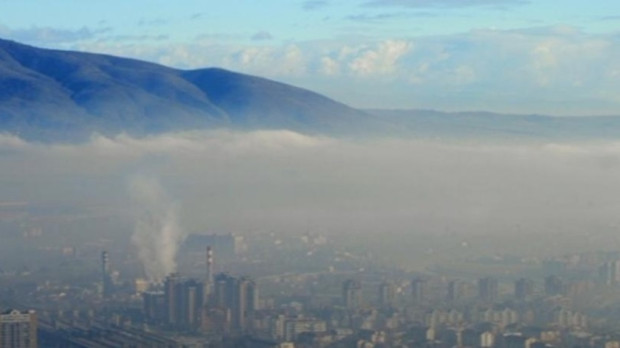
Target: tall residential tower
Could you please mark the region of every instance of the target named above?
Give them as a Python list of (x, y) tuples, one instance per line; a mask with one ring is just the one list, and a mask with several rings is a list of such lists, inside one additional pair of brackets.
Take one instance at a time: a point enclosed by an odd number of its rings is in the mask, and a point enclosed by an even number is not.
[(0, 314), (0, 348), (35, 348), (38, 346), (37, 339), (37, 317), (34, 311), (22, 311), (11, 309)]

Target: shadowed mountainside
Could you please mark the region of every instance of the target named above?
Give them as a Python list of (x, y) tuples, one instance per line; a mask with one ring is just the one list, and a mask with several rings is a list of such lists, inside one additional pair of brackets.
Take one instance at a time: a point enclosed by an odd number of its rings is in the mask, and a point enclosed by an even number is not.
[(216, 127), (251, 128), (281, 128), (309, 132), (329, 132), (343, 130), (359, 121), (370, 120), (370, 115), (310, 91), (265, 79), (214, 68), (184, 71), (142, 61), (97, 54), (41, 49), (0, 39), (0, 129), (29, 139), (46, 140), (74, 140), (86, 137), (95, 131), (105, 134), (124, 132), (137, 135), (143, 135), (169, 131)]

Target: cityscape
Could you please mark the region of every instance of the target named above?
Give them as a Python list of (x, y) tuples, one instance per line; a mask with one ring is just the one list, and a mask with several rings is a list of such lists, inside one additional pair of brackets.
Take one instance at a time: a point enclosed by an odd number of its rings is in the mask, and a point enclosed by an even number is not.
[[(134, 256), (115, 250), (102, 250), (95, 257), (85, 253), (95, 246), (68, 246), (55, 250), (57, 264), (48, 267), (71, 268), (71, 281), (50, 277), (50, 269), (15, 270), (3, 269), (2, 280), (4, 284), (1, 299), (5, 307), (29, 308), (25, 310), (10, 309), (1, 314), (3, 345), (55, 347), (601, 347), (608, 348), (620, 345), (618, 312), (620, 305), (620, 252), (606, 251), (578, 253), (541, 258), (504, 255), (469, 257), (458, 263), (430, 264), (423, 269), (413, 270), (375, 256), (372, 248), (356, 253), (340, 240), (322, 234), (306, 233), (298, 235), (254, 234), (245, 236), (230, 234), (190, 234), (179, 248), (178, 271), (158, 280), (133, 275)], [(26, 234), (22, 238), (32, 241), (39, 237)], [(79, 270), (69, 264), (81, 265)]]
[(2, 0), (0, 4), (0, 348), (620, 348), (620, 2), (533, 0), (267, 0), (260, 1), (138, 0), (77, 1)]

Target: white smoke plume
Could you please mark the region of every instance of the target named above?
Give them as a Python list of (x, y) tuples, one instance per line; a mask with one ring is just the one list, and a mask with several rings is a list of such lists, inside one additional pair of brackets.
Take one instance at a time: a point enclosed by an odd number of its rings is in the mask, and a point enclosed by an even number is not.
[(178, 248), (184, 237), (183, 233), (178, 224), (178, 205), (170, 200), (159, 182), (156, 178), (143, 176), (134, 176), (129, 182), (130, 191), (134, 204), (135, 226), (132, 241), (137, 247), (139, 257), (143, 265), (146, 277), (152, 281), (159, 281), (176, 270), (176, 256)]

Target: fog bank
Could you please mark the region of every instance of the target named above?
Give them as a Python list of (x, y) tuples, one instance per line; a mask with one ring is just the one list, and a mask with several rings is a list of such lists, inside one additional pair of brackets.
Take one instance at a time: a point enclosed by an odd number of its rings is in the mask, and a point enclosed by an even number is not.
[(179, 133), (140, 138), (123, 135), (111, 138), (94, 135), (88, 143), (77, 145), (46, 145), (26, 142), (12, 135), (0, 135), (0, 192), (3, 202), (23, 202), (52, 205), (57, 204), (109, 207), (118, 214), (126, 214), (134, 201), (126, 182), (134, 176), (147, 174), (162, 183), (160, 188), (178, 201), (179, 225), (188, 232), (246, 232), (256, 230), (278, 230), (299, 233), (311, 230), (329, 233), (388, 233), (392, 232), (468, 234), (567, 233), (610, 231), (620, 227), (620, 200), (617, 193), (617, 179), (620, 175), (620, 143), (551, 143), (451, 142), (393, 138), (350, 140), (310, 136), (288, 131), (256, 131), (252, 132), (206, 131)]

